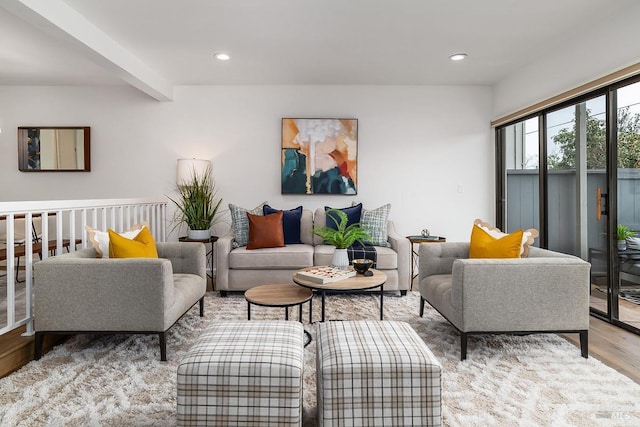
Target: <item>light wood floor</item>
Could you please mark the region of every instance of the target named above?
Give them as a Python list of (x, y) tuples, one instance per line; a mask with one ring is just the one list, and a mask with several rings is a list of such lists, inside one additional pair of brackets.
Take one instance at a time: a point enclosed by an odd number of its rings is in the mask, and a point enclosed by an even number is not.
[[(589, 356), (597, 359), (640, 384), (640, 336), (610, 324), (594, 317), (590, 315), (589, 346)], [(560, 335), (579, 348), (579, 339), (578, 334), (562, 334)]]

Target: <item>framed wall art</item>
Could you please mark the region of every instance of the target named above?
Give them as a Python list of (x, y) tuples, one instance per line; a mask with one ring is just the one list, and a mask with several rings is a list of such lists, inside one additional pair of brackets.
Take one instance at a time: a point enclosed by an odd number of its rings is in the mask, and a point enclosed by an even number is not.
[(332, 119), (282, 118), (281, 171), (281, 194), (337, 194), (352, 195), (357, 194), (357, 161), (358, 139), (358, 119)]

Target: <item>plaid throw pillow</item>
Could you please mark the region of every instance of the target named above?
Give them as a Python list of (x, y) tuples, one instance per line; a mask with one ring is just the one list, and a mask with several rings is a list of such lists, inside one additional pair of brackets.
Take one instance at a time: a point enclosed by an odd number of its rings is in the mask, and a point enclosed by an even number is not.
[(391, 207), (390, 203), (373, 210), (362, 209), (362, 213), (360, 222), (360, 226), (368, 231), (371, 236), (371, 241), (369, 243), (375, 246), (390, 247), (390, 245), (387, 240), (387, 223)]
[(254, 209), (250, 210), (229, 203), (229, 209), (231, 214), (234, 239), (232, 244), (233, 248), (236, 248), (247, 245), (249, 241), (249, 221), (247, 216), (247, 212), (254, 215), (263, 215), (263, 206), (267, 204), (267, 202), (263, 202)]

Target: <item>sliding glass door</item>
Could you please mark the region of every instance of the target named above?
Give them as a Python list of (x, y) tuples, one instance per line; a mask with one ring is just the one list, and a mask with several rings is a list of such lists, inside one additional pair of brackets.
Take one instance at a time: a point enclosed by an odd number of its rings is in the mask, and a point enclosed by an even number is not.
[(632, 236), (616, 244), (617, 254), (616, 261), (619, 279), (612, 287), (613, 295), (618, 295), (613, 300), (612, 317), (640, 329), (640, 233), (640, 185), (640, 82), (618, 88), (615, 92), (617, 124), (615, 132), (617, 165), (616, 171), (617, 213), (617, 231), (627, 230)]
[[(640, 77), (600, 89), (497, 129), (497, 225), (510, 232), (520, 228), (534, 227), (540, 231), (539, 246), (581, 257), (591, 263), (590, 306), (593, 314), (640, 334)], [(620, 230), (629, 230), (630, 237), (619, 242)]]

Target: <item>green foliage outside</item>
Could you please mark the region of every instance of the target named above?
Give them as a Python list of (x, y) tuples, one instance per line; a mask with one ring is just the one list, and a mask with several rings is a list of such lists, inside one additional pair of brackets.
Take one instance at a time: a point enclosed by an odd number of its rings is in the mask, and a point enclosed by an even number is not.
[(617, 240), (621, 241), (622, 240), (626, 240), (627, 238), (634, 237), (637, 233), (634, 231), (629, 229), (629, 227), (624, 225), (618, 224), (617, 227)]
[[(640, 168), (640, 114), (631, 114), (628, 107), (618, 110), (618, 168)], [(590, 110), (587, 110), (587, 169), (606, 169), (606, 132), (605, 121), (592, 116)], [(559, 154), (548, 156), (548, 169), (576, 169), (575, 151), (576, 135), (575, 123), (571, 130), (564, 128), (553, 139), (559, 150)]]

